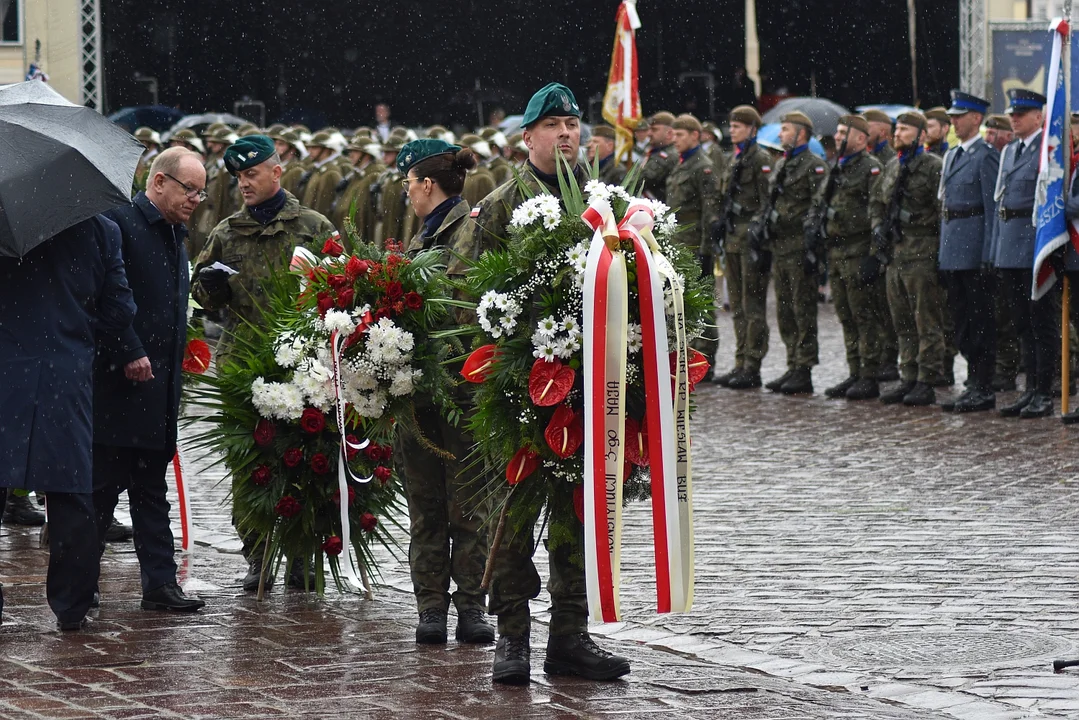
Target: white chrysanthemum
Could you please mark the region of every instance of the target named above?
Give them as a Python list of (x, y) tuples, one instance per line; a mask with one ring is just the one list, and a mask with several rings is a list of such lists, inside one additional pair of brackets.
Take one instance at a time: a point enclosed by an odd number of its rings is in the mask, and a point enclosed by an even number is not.
[(517, 322), (515, 318), (508, 315), (500, 319), (500, 324), (503, 329), (507, 334), (513, 332), (517, 326)]
[(576, 333), (578, 336), (580, 333), (580, 325), (575, 317), (568, 315), (564, 316), (559, 324), (559, 330), (570, 334), (571, 336)]
[(559, 358), (565, 360), (571, 358), (575, 351), (574, 342), (568, 338), (563, 338), (554, 343), (554, 350)]
[(252, 403), (261, 416), (270, 419), (294, 420), (300, 417), (304, 408), (304, 400), (303, 393), (292, 383), (265, 382), (263, 378), (259, 377), (252, 383)]
[(279, 367), (287, 369), (296, 367), (299, 363), (303, 356), (303, 343), (300, 339), (291, 340), (283, 336), (284, 342), (279, 342), (275, 347), (275, 361)]
[(557, 228), (561, 221), (561, 215), (548, 214), (543, 216), (543, 223), (545, 230), (552, 231)]
[(494, 308), (505, 312), (508, 302), (509, 304), (509, 296), (502, 293), (495, 293), (492, 300)]
[(356, 326), (349, 312), (340, 310), (330, 309), (326, 313), (322, 321), (326, 331), (330, 333), (337, 332), (341, 334), (348, 335), (354, 331)]
[(553, 316), (549, 316), (540, 320), (537, 325), (536, 334), (545, 338), (552, 338), (559, 329), (559, 323)]
[(414, 382), (420, 375), (420, 371), (416, 371), (406, 368), (397, 371), (393, 377), (389, 391), (390, 395), (397, 397), (411, 395), (414, 391)]
[(550, 362), (554, 360), (558, 357), (557, 352), (553, 344), (545, 343), (535, 348), (533, 353), (534, 357), (546, 360), (546, 361)]
[(641, 325), (631, 322), (628, 326), (627, 336), (628, 354), (636, 354), (642, 349), (642, 330)]

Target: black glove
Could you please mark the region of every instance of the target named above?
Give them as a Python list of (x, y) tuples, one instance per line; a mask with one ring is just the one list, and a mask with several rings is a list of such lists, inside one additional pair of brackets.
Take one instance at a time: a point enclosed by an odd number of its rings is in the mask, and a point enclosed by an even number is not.
[(883, 226), (878, 226), (872, 230), (871, 247), (871, 252), (875, 254), (886, 250), (889, 245), (888, 239), (884, 232)]
[(228, 282), (229, 274), (225, 270), (209, 267), (205, 267), (200, 269), (197, 276), (197, 280), (208, 295), (216, 301), (221, 302), (226, 301), (231, 296), (231, 292)]
[(718, 252), (722, 252), (724, 247), (726, 237), (725, 226), (722, 221), (717, 220), (712, 223), (710, 227), (710, 240), (714, 249)]
[(763, 246), (765, 233), (762, 223), (754, 222), (749, 227), (747, 231), (747, 238), (749, 246), (759, 252)]
[(1046, 261), (1053, 270), (1058, 279), (1064, 275), (1066, 266), (1066, 262), (1065, 255), (1067, 246), (1065, 245), (1049, 255)]
[(861, 261), (860, 266), (860, 274), (862, 282), (867, 285), (873, 283), (880, 277), (882, 266), (880, 259), (875, 254), (864, 257)]

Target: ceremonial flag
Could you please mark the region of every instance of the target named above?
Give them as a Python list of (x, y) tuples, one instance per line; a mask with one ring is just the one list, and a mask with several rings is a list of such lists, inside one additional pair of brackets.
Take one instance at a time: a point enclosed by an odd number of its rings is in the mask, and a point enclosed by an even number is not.
[(616, 138), (615, 162), (627, 161), (634, 144), (633, 131), (642, 120), (642, 111), (638, 89), (638, 71), (635, 32), (641, 25), (635, 6), (635, 0), (623, 0), (616, 14), (616, 31), (607, 87), (604, 98), (602, 116), (615, 128)]
[(34, 63), (30, 63), (25, 79), (25, 81), (41, 80), (43, 82), (47, 82), (49, 79), (48, 75), (37, 65)]
[(1038, 299), (1051, 289), (1058, 278), (1048, 260), (1050, 256), (1069, 241), (1069, 230), (1064, 211), (1065, 199), (1065, 158), (1070, 159), (1070, 132), (1068, 126), (1068, 103), (1065, 80), (1063, 51), (1064, 41), (1069, 36), (1069, 26), (1066, 20), (1058, 18), (1051, 23), (1052, 43), (1046, 94), (1047, 102), (1040, 151), (1040, 163), (1035, 196), (1035, 219), (1036, 231), (1032, 289), (1032, 299)]

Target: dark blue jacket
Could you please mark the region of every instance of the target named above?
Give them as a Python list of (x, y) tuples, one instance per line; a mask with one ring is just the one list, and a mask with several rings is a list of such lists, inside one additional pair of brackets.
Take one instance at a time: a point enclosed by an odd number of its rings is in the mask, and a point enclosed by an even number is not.
[(981, 213), (975, 216), (946, 220), (942, 211), (939, 262), (940, 270), (978, 270), (985, 263), (992, 263), (992, 245), (997, 216), (994, 195), (999, 166), (999, 152), (980, 138), (957, 157), (960, 146), (952, 147), (945, 156), (941, 180), (941, 192), (943, 200), (943, 210), (963, 212), (974, 211)]
[[(94, 442), (112, 446), (175, 450), (182, 383), (181, 365), (186, 341), (187, 310), (189, 291), (189, 266), (183, 239), (186, 234), (185, 226), (169, 224), (141, 191), (130, 204), (110, 210), (106, 215), (119, 226), (122, 236), (124, 262), (128, 281), (138, 308), (133, 323), (120, 334), (104, 333), (99, 335), (98, 354), (94, 367)], [(149, 357), (154, 378), (145, 382), (129, 381), (124, 374), (124, 365), (142, 357)]]
[(92, 371), (97, 330), (119, 331), (130, 324), (136, 309), (125, 277), (119, 228), (101, 216), (79, 223), (38, 246), (22, 259), (0, 257), (0, 485), (49, 492), (90, 493), (92, 489)]

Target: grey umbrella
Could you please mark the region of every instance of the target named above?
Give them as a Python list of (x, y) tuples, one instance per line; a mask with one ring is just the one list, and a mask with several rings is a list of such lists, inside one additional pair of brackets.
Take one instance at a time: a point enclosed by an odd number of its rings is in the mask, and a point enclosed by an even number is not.
[(46, 239), (75, 224), (129, 200), (135, 169), (144, 148), (133, 137), (93, 110), (72, 103), (40, 80), (0, 87), (0, 256), (21, 257)]
[(807, 115), (814, 123), (814, 132), (815, 136), (832, 135), (836, 132), (839, 117), (849, 113), (848, 109), (828, 99), (812, 97), (793, 97), (781, 101), (764, 115), (762, 119), (764, 124), (781, 122), (781, 117), (788, 112), (800, 111)]

